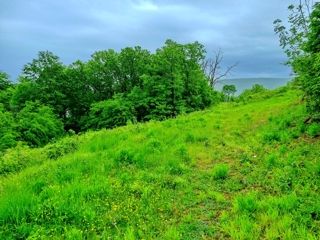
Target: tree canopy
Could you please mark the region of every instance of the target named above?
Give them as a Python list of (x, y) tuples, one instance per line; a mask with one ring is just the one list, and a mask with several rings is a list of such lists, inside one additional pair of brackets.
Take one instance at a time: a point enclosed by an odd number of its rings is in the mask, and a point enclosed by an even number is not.
[(301, 86), (305, 94), (305, 98), (307, 101), (307, 107), (309, 111), (314, 119), (320, 120), (320, 37), (320, 3), (317, 2), (312, 5), (309, 0), (304, 1), (300, 0), (298, 6), (291, 5), (287, 8), (292, 12), (289, 16), (289, 20), (290, 28), (288, 32), (279, 19), (274, 22), (275, 26), (275, 32), (280, 36), (280, 45), (284, 48), (288, 58), (287, 65), (290, 65), (295, 76), (295, 82)]
[[(19, 140), (31, 146), (42, 146), (70, 129), (76, 132), (92, 129), (111, 128), (133, 122), (153, 120), (161, 120), (176, 116), (180, 114), (204, 109), (222, 100), (221, 95), (213, 89), (212, 80), (203, 68), (206, 50), (203, 45), (198, 42), (181, 44), (169, 39), (153, 54), (139, 46), (123, 48), (118, 52), (111, 49), (94, 52), (89, 60), (85, 62), (78, 60), (65, 67), (58, 56), (49, 51), (40, 51), (35, 59), (24, 65), (18, 83), (12, 83), (6, 73), (0, 71), (0, 95), (2, 124), (6, 125), (0, 141), (1, 149), (14, 146)], [(218, 71), (220, 61), (215, 64)]]
[(235, 95), (233, 94), (237, 91), (235, 85), (224, 85), (222, 91), (226, 96), (228, 102), (230, 100), (230, 96), (233, 95)]

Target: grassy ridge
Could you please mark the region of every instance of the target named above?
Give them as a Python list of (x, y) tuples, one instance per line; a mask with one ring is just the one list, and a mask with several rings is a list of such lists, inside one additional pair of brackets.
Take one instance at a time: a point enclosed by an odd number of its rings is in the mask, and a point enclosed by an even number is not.
[[(88, 133), (78, 138), (75, 151), (61, 157), (51, 158), (45, 155), (42, 161), (29, 164), (0, 179), (0, 239), (102, 239), (217, 239), (318, 239), (320, 235), (320, 159), (318, 135), (320, 131), (320, 126), (316, 124), (304, 125), (303, 120), (305, 114), (303, 105), (299, 103), (299, 92), (289, 91), (267, 99), (248, 104), (236, 103), (225, 103), (206, 111), (198, 112), (161, 122), (152, 121), (148, 123), (131, 125), (115, 129)], [(27, 151), (30, 158), (38, 156), (39, 149)], [(10, 152), (6, 158), (10, 158), (14, 152)]]

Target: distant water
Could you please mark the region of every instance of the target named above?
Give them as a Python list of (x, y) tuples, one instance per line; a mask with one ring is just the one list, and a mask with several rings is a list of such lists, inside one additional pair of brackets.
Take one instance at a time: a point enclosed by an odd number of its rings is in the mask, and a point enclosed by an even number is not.
[[(237, 91), (234, 96), (237, 96), (243, 92), (243, 90), (247, 89), (251, 89), (254, 84), (260, 84), (264, 86), (266, 88), (271, 90), (279, 87), (284, 86), (292, 79), (290, 78), (239, 78), (237, 79), (227, 79), (223, 81), (224, 84), (231, 85), (235, 85), (237, 90)], [(223, 87), (223, 84), (216, 84), (215, 89), (216, 90), (221, 91)]]

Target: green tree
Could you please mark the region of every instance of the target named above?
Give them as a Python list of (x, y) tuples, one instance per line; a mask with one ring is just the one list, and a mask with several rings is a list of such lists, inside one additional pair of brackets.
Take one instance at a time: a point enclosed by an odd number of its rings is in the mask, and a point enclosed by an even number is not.
[(5, 110), (9, 111), (10, 109), (10, 102), (11, 96), (12, 98), (14, 84), (11, 82), (10, 77), (8, 74), (0, 70), (0, 104), (2, 103)]
[(148, 50), (144, 50), (139, 46), (133, 48), (127, 47), (122, 49), (119, 55), (118, 62), (120, 69), (120, 75), (118, 81), (115, 81), (116, 85), (116, 93), (122, 93), (127, 94), (131, 92), (134, 87), (142, 87), (142, 81), (141, 76), (146, 73), (146, 66), (150, 61), (151, 54)]
[(11, 80), (10, 81), (10, 76), (6, 73), (1, 70), (0, 71), (0, 91), (2, 91), (8, 89), (10, 86), (11, 88), (13, 84)]
[(107, 128), (107, 129), (125, 125), (129, 119), (131, 122), (135, 118), (134, 113), (134, 109), (130, 102), (123, 98), (122, 94), (118, 95), (115, 95), (113, 99), (98, 102), (93, 104), (90, 110), (89, 117), (85, 117), (81, 120), (86, 123), (82, 125), (84, 125), (86, 129), (100, 130), (99, 129)]
[(181, 59), (184, 58), (182, 46), (176, 43), (171, 40), (167, 40), (165, 46), (160, 49), (157, 49), (156, 54), (153, 54), (151, 62), (148, 66), (148, 73), (142, 76), (144, 88), (147, 94), (147, 104), (149, 113), (146, 117), (146, 119), (156, 119), (160, 120), (172, 116), (176, 116), (179, 112), (183, 111), (184, 104), (183, 101), (182, 96), (184, 88), (183, 85), (183, 81), (181, 73)]
[(296, 72), (296, 77), (302, 84), (302, 88), (305, 94), (307, 102), (307, 107), (313, 118), (320, 121), (320, 37), (320, 3), (316, 3), (310, 16), (309, 25), (309, 31), (307, 35), (307, 39), (301, 49), (305, 52), (305, 55), (295, 59), (292, 63), (292, 67)]
[[(308, 0), (299, 0), (299, 5), (294, 5), (292, 4), (287, 7), (290, 12), (288, 19), (290, 25), (289, 29), (282, 24), (282, 20), (277, 19), (273, 22), (274, 26), (274, 32), (279, 35), (280, 45), (284, 50), (287, 55), (288, 59), (285, 63), (286, 65), (291, 66), (294, 59), (298, 58), (304, 55), (304, 52), (302, 46), (305, 42), (309, 33), (309, 26), (310, 14), (312, 10), (312, 1)], [(294, 73), (296, 71), (293, 69)]]
[(151, 56), (151, 61), (147, 66), (147, 70), (145, 74), (141, 76), (143, 83), (142, 89), (145, 93), (144, 100), (140, 99), (140, 110), (146, 107), (148, 113), (145, 117), (146, 120), (151, 119), (163, 119), (174, 116), (182, 112), (190, 112), (208, 107), (213, 101), (214, 92), (207, 83), (207, 79), (201, 68), (200, 63), (204, 58), (205, 48), (197, 42), (190, 44), (179, 44), (171, 40), (167, 40), (162, 48), (157, 49), (156, 53)]
[(314, 118), (320, 119), (320, 58), (319, 53), (320, 47), (320, 38), (319, 40), (320, 32), (320, 3), (316, 2), (312, 7), (309, 1), (305, 0), (303, 4), (301, 0), (300, 1), (298, 6), (290, 5), (288, 9), (292, 12), (289, 17), (290, 29), (288, 32), (285, 27), (281, 25), (281, 20), (277, 20), (274, 22), (275, 26), (275, 32), (280, 36), (280, 45), (284, 48), (288, 58), (287, 64), (291, 66), (295, 76), (295, 82), (301, 85), (305, 94), (305, 98), (307, 101), (307, 108)]
[(231, 100), (230, 99), (230, 97), (232, 94), (233, 96), (236, 91), (237, 91), (235, 85), (224, 85), (222, 91), (226, 96), (227, 97), (227, 101)]
[(203, 71), (201, 64), (204, 60), (206, 51), (203, 45), (196, 41), (197, 42), (182, 45), (184, 54), (184, 57), (180, 60), (182, 61), (181, 68), (182, 79), (184, 84), (183, 99), (186, 105), (185, 107), (187, 112), (201, 110), (209, 106), (217, 100), (217, 96), (218, 92), (213, 90), (208, 84), (207, 77)]
[(39, 101), (35, 102), (27, 102), (25, 107), (19, 112), (16, 118), (17, 120), (17, 129), (20, 134), (21, 141), (22, 140), (29, 144), (28, 145), (37, 147), (39, 146), (43, 146), (48, 143), (51, 139), (61, 137), (64, 133), (62, 121), (54, 114), (53, 109), (47, 106), (42, 105)]
[[(34, 92), (37, 92), (37, 100), (38, 100), (45, 105), (53, 108), (55, 113), (58, 114), (61, 119), (65, 119), (67, 114), (67, 110), (66, 101), (68, 93), (66, 90), (67, 79), (65, 75), (65, 66), (59, 61), (59, 57), (48, 51), (40, 51), (38, 54), (38, 58), (27, 64), (23, 68), (23, 72), (24, 82), (29, 82), (34, 83), (30, 86), (34, 88)], [(34, 99), (27, 99), (28, 101), (32, 101)], [(35, 95), (31, 95), (32, 97)]]
[(254, 84), (251, 89), (251, 93), (256, 93), (263, 92), (267, 90), (263, 85), (259, 84)]
[(14, 147), (17, 144), (16, 139), (18, 136), (18, 134), (16, 130), (16, 125), (13, 117), (11, 113), (7, 111), (6, 110), (3, 105), (3, 104), (0, 103), (0, 152), (8, 148)]
[(88, 74), (90, 87), (92, 88), (94, 94), (95, 102), (107, 100), (112, 98), (116, 92), (115, 87), (121, 76), (119, 62), (118, 58), (120, 54), (111, 49), (107, 51), (101, 51), (95, 52), (91, 57), (93, 58), (88, 61), (87, 66), (87, 72)]
[(19, 78), (19, 82), (15, 87), (15, 88), (12, 93), (12, 95), (10, 101), (10, 105), (11, 111), (15, 114), (16, 114), (20, 111), (26, 106), (26, 102), (29, 101), (35, 101), (39, 98), (40, 92), (39, 88), (37, 84), (21, 77)]
[(64, 87), (67, 93), (66, 102), (65, 101), (67, 112), (65, 122), (65, 130), (72, 129), (77, 132), (81, 130), (83, 127), (81, 124), (81, 118), (88, 115), (91, 105), (95, 100), (94, 92), (90, 85), (90, 81), (87, 64), (79, 60), (78, 60), (67, 67), (65, 72), (67, 81)]

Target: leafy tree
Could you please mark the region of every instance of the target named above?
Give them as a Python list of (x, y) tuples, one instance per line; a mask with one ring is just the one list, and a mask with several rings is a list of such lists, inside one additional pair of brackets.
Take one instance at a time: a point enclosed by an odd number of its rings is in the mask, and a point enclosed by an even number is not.
[(0, 70), (0, 104), (2, 103), (4, 108), (8, 111), (10, 110), (10, 104), (9, 104), (11, 97), (13, 93), (13, 88), (14, 86), (10, 79), (10, 76), (6, 73)]
[(139, 122), (144, 120), (144, 118), (148, 115), (149, 111), (148, 103), (147, 92), (141, 88), (136, 86), (136, 88), (135, 86), (129, 95), (128, 94), (128, 99), (134, 107), (135, 116), (135, 120)]
[(309, 26), (310, 15), (312, 10), (313, 1), (307, 0), (299, 0), (299, 4), (297, 5), (290, 4), (287, 9), (291, 12), (288, 18), (290, 26), (288, 30), (282, 23), (283, 20), (277, 19), (273, 22), (274, 26), (274, 32), (279, 35), (280, 42), (280, 46), (284, 49), (287, 55), (288, 59), (284, 64), (291, 66), (294, 59), (295, 59), (303, 55), (304, 53), (302, 46), (305, 42), (310, 31)]
[(226, 96), (227, 97), (227, 101), (229, 101), (231, 95), (235, 95), (233, 94), (237, 91), (235, 85), (224, 85), (222, 91)]
[(11, 111), (10, 105), (10, 101), (12, 97), (14, 92), (14, 88), (12, 87), (10, 87), (5, 90), (0, 91), (0, 103), (4, 105), (3, 106), (7, 111)]
[(18, 113), (17, 118), (17, 129), (20, 134), (20, 138), (31, 146), (43, 146), (48, 143), (51, 139), (59, 137), (63, 135), (64, 133), (63, 125), (60, 119), (58, 119), (54, 113), (52, 108), (43, 105), (38, 101), (34, 102), (27, 102), (25, 107)]
[(205, 55), (206, 51), (203, 45), (198, 42), (183, 45), (184, 56), (185, 56), (182, 60), (181, 72), (183, 77), (182, 77), (184, 84), (183, 99), (186, 105), (186, 111), (190, 112), (203, 109), (209, 106), (217, 100), (216, 95), (218, 92), (213, 90), (208, 84), (207, 77), (203, 71), (201, 67), (201, 62), (205, 59)]
[(67, 93), (65, 105), (66, 105), (67, 112), (64, 124), (65, 124), (65, 130), (72, 129), (77, 132), (83, 127), (80, 120), (84, 116), (88, 115), (91, 105), (95, 100), (94, 92), (90, 85), (90, 81), (88, 73), (87, 64), (79, 60), (67, 67), (65, 72), (67, 80), (65, 86), (65, 90)]
[[(254, 98), (254, 94), (262, 93), (267, 91), (267, 89), (262, 85), (258, 84), (254, 84), (251, 89), (247, 89), (243, 90), (243, 91), (237, 98), (238, 101), (242, 101), (245, 102)], [(257, 97), (256, 95), (255, 97)]]
[(302, 88), (305, 94), (307, 102), (307, 107), (309, 111), (313, 116), (314, 119), (320, 120), (320, 37), (320, 3), (315, 4), (312, 12), (310, 16), (309, 32), (305, 44), (301, 47), (305, 53), (305, 55), (295, 59), (292, 63), (292, 67), (296, 72), (296, 77), (302, 84)]
[(207, 79), (202, 70), (199, 62), (203, 60), (205, 51), (204, 47), (197, 42), (185, 45), (179, 44), (171, 40), (166, 40), (166, 45), (159, 49), (152, 55), (150, 63), (148, 64), (146, 74), (142, 75), (143, 85), (143, 90), (145, 93), (145, 101), (140, 101), (140, 106), (146, 106), (148, 114), (144, 119), (162, 119), (174, 116), (182, 112), (189, 112), (202, 109), (210, 105), (213, 99), (213, 91), (207, 83)]
[(0, 91), (6, 90), (7, 88), (12, 87), (13, 84), (10, 79), (10, 76), (6, 73), (1, 70), (0, 71)]
[(28, 80), (21, 78), (20, 79), (20, 83), (16, 85), (15, 89), (13, 90), (11, 99), (10, 100), (10, 105), (11, 111), (15, 114), (16, 114), (20, 111), (26, 106), (26, 102), (29, 101), (35, 101), (39, 98), (40, 92), (39, 88), (37, 84)]
[(113, 99), (103, 101), (92, 104), (88, 119), (87, 117), (83, 118), (84, 124), (86, 129), (92, 129), (96, 130), (105, 128), (109, 129), (114, 127), (126, 125), (127, 121), (130, 120), (132, 121), (135, 118), (134, 113), (134, 109), (130, 102), (125, 100), (122, 95), (115, 95)]
[(146, 66), (150, 61), (151, 53), (147, 50), (143, 50), (139, 45), (133, 48), (127, 47), (121, 50), (118, 60), (119, 60), (120, 74), (118, 81), (116, 81), (116, 93), (122, 93), (127, 94), (131, 92), (134, 87), (142, 87), (142, 79), (140, 78), (146, 71)]
[(16, 125), (14, 121), (14, 119), (11, 113), (5, 110), (4, 106), (0, 102), (0, 152), (8, 148), (14, 147), (17, 144), (16, 139), (18, 135), (16, 131)]
[(289, 22), (291, 25), (289, 32), (287, 31), (285, 27), (280, 25), (281, 21), (277, 19), (274, 23), (276, 24), (275, 28), (275, 32), (279, 34), (280, 40), (280, 45), (284, 48), (288, 56), (288, 61), (285, 63), (291, 66), (295, 76), (296, 83), (300, 84), (305, 94), (305, 98), (308, 102), (307, 106), (309, 111), (315, 119), (320, 119), (320, 74), (319, 76), (320, 68), (320, 38), (319, 40), (320, 32), (320, 3), (316, 2), (312, 7), (310, 1), (305, 0), (303, 4), (301, 0), (300, 1), (298, 6), (290, 5), (288, 9), (292, 12), (289, 17)]
[(160, 120), (172, 116), (176, 116), (179, 112), (183, 110), (184, 105), (182, 97), (183, 91), (183, 81), (181, 73), (181, 59), (184, 58), (182, 47), (181, 45), (176, 43), (171, 40), (167, 40), (166, 45), (160, 49), (157, 49), (156, 54), (152, 55), (152, 60), (148, 67), (149, 73), (142, 76), (144, 88), (147, 94), (147, 104), (149, 113), (146, 117), (146, 119), (156, 119)]
[(105, 100), (112, 99), (116, 91), (115, 90), (116, 83), (119, 81), (120, 75), (119, 57), (119, 53), (118, 53), (113, 50), (109, 49), (108, 51), (100, 51), (96, 52), (92, 55), (92, 59), (88, 61), (87, 66), (87, 70), (90, 87), (91, 87), (94, 93), (95, 102), (103, 101)]
[[(49, 106), (53, 108), (55, 113), (58, 114), (61, 119), (65, 119), (67, 114), (67, 109), (66, 102), (67, 96), (69, 92), (66, 92), (66, 85), (68, 80), (65, 75), (65, 66), (59, 61), (59, 57), (48, 51), (40, 51), (38, 54), (38, 58), (27, 64), (23, 68), (23, 72), (24, 82), (29, 82), (33, 83), (30, 87), (34, 87), (34, 91), (38, 93), (36, 99), (40, 101), (43, 105)], [(26, 99), (31, 101), (34, 99)]]
[(256, 93), (263, 92), (267, 90), (263, 85), (259, 84), (254, 84), (251, 89), (252, 94), (253, 93)]
[[(87, 63), (77, 61), (66, 67), (59, 61), (59, 57), (48, 51), (42, 51), (38, 53), (38, 58), (23, 66), (23, 74), (19, 79), (19, 83), (11, 93), (10, 107), (15, 117), (19, 116), (29, 108), (30, 102), (39, 101), (39, 105), (47, 106), (53, 109), (53, 113), (57, 115), (63, 122), (66, 130), (71, 129), (77, 131), (89, 128), (97, 129), (104, 126), (108, 128), (125, 124), (127, 119), (141, 121), (155, 119), (162, 119), (175, 116), (182, 112), (190, 112), (202, 109), (219, 100), (221, 96), (208, 85), (208, 79), (201, 67), (201, 63), (205, 58), (205, 47), (197, 42), (189, 44), (179, 44), (171, 40), (167, 40), (164, 46), (152, 54), (138, 46), (133, 48), (123, 48), (119, 54), (113, 50), (95, 52)], [(33, 140), (32, 145), (38, 145), (43, 143), (39, 140)], [(31, 139), (36, 137), (30, 136), (27, 141), (31, 143)], [(105, 115), (99, 116), (100, 111)], [(107, 115), (111, 120), (105, 119)], [(114, 114), (120, 113), (119, 117)]]

